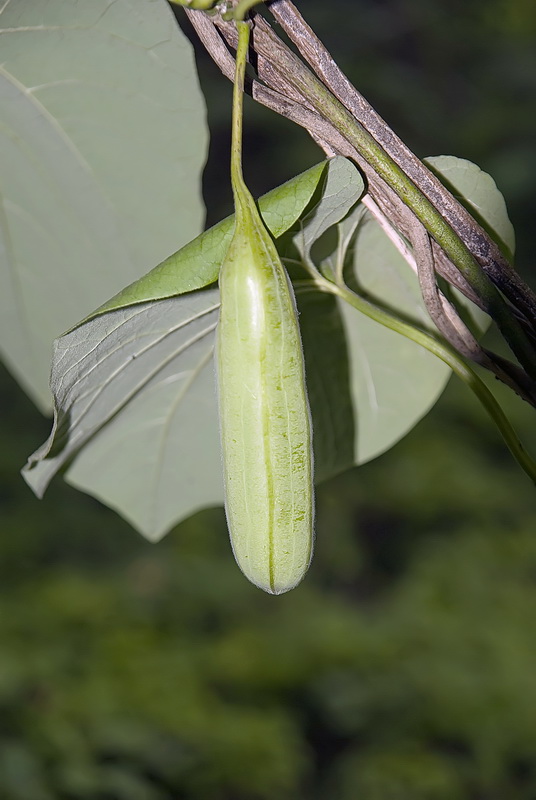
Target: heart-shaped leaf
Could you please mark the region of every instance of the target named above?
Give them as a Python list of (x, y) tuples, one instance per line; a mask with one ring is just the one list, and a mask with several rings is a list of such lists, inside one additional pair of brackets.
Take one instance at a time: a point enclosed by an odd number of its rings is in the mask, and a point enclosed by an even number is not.
[[(354, 460), (357, 465), (366, 462), (390, 448), (412, 428), (433, 406), (442, 392), (450, 375), (450, 370), (444, 363), (415, 343), (373, 321), (344, 302), (339, 302), (340, 309), (346, 330), (350, 362), (350, 382), (355, 422)], [(408, 264), (368, 211), (361, 206), (340, 226), (342, 237), (356, 225), (353, 259), (354, 279), (361, 289), (380, 304), (387, 305), (422, 327), (434, 328), (423, 304), (417, 277)], [(462, 198), (469, 209), (478, 212), (478, 216), (498, 241), (502, 241), (511, 253), (514, 248), (514, 235), (503, 198), (492, 178), (469, 161), (449, 156), (430, 157), (426, 161), (455, 194)], [(487, 316), (458, 293), (482, 331), (490, 321)], [(341, 456), (340, 468), (344, 469), (347, 462), (347, 453)]]

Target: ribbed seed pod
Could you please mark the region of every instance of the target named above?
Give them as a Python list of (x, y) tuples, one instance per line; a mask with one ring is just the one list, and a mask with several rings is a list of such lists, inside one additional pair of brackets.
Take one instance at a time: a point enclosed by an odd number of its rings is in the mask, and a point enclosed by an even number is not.
[[(291, 285), (273, 242), (243, 181), (238, 157), (240, 125), (234, 125), (232, 174), (236, 219), (235, 232), (220, 273), (221, 305), (216, 355), (227, 518), (233, 551), (238, 564), (248, 579), (267, 592), (278, 594), (293, 588), (303, 577), (310, 563), (313, 545), (313, 499), (311, 423), (306, 390), (303, 355), (295, 302)], [(240, 37), (233, 113), (237, 115), (237, 88), (241, 91), (239, 60), (245, 57), (249, 32), (246, 23), (238, 23)]]

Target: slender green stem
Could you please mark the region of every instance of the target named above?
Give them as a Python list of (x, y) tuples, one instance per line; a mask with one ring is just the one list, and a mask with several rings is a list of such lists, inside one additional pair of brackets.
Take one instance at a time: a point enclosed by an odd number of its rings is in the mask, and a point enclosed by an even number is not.
[(434, 336), (400, 319), (395, 315), (379, 307), (355, 293), (341, 281), (336, 283), (325, 279), (316, 279), (317, 287), (336, 295), (367, 316), (388, 328), (412, 340), (432, 353), (448, 365), (457, 376), (466, 383), (475, 394), (495, 423), (513, 456), (528, 476), (536, 483), (536, 463), (525, 450), (514, 430), (500, 406), (485, 384), (454, 350)]
[(233, 18), (237, 21), (242, 21), (247, 13), (253, 6), (257, 5), (264, 0), (240, 0), (240, 1), (231, 13)]
[(211, 10), (218, 0), (171, 0), (172, 3), (195, 10), (202, 10), (206, 11)]
[(240, 213), (244, 206), (243, 197), (249, 197), (249, 191), (246, 186), (243, 176), (242, 163), (242, 131), (243, 109), (244, 81), (250, 35), (250, 29), (248, 23), (243, 21), (237, 21), (236, 25), (238, 33), (238, 42), (236, 54), (236, 68), (233, 92), (232, 131), (231, 154), (231, 176), (236, 214)]

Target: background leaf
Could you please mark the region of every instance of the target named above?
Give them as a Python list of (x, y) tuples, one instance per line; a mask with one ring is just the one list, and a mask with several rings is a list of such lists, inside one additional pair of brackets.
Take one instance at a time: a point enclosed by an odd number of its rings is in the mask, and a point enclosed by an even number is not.
[(0, 274), (0, 337), (3, 355), (10, 369), (43, 411), (51, 405), (48, 382), (52, 340), (124, 286), (193, 237), (201, 229), (204, 213), (200, 190), (200, 174), (206, 151), (205, 110), (190, 47), (164, 0), (93, 0), (89, 3), (49, 0), (45, 3), (19, 0), (3, 4), (1, 16), (0, 125), (0, 228), (2, 267)]
[[(354, 431), (353, 463), (361, 464), (379, 455), (397, 442), (430, 410), (442, 392), (450, 375), (450, 369), (433, 355), (413, 342), (373, 321), (344, 302), (338, 301), (339, 309), (346, 332), (346, 344), (349, 360), (349, 384), (342, 374), (336, 384), (310, 372), (316, 372), (320, 359), (309, 358), (308, 379), (312, 392), (311, 403), (323, 427), (314, 433), (325, 441), (339, 430), (343, 439)], [(341, 224), (345, 233), (358, 223), (353, 256), (353, 273), (347, 280), (379, 303), (406, 315), (421, 327), (433, 327), (423, 303), (416, 275), (367, 210), (361, 205)], [(493, 180), (477, 166), (463, 159), (442, 156), (427, 159), (441, 179), (443, 172), (450, 188), (463, 198), (470, 209), (474, 207), (489, 229), (512, 250), (514, 245), (513, 230), (507, 215), (505, 203)], [(331, 451), (328, 472), (335, 473), (348, 467), (348, 442)], [(325, 330), (310, 347), (322, 351), (330, 347), (330, 333)], [(488, 317), (466, 301), (480, 328), (485, 328)], [(336, 359), (341, 351), (339, 324), (333, 324), (333, 334), (336, 345), (331, 357)], [(348, 401), (353, 406), (354, 425), (349, 424)], [(339, 394), (339, 401), (334, 403), (334, 392)], [(330, 399), (326, 405), (328, 383)]]
[[(347, 344), (350, 355), (351, 390), (355, 412), (355, 463), (359, 464), (368, 461), (386, 450), (402, 437), (431, 408), (442, 392), (450, 374), (449, 368), (432, 354), (401, 335), (382, 326), (341, 300), (339, 305), (347, 333)], [(360, 288), (381, 304), (385, 304), (408, 316), (422, 327), (433, 327), (423, 303), (417, 278), (407, 263), (367, 210), (361, 209), (353, 260), (355, 276)]]

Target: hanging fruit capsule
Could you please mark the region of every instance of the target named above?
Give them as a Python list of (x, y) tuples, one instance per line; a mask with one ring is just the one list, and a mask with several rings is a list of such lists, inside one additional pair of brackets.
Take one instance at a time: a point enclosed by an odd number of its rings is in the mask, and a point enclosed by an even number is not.
[(303, 577), (309, 565), (313, 547), (314, 504), (311, 423), (305, 380), (303, 353), (296, 306), (292, 287), (272, 239), (243, 180), (241, 165), (241, 131), (243, 80), (249, 36), (248, 23), (238, 21), (239, 37), (233, 109), (233, 136), (231, 174), (235, 205), (235, 228), (233, 238), (221, 268), (219, 280), (221, 299), (216, 356), (227, 519), (233, 551), (238, 564), (249, 580), (269, 593), (278, 594), (293, 588)]

